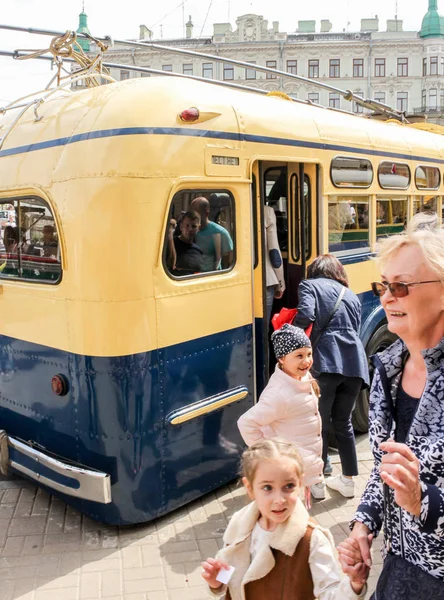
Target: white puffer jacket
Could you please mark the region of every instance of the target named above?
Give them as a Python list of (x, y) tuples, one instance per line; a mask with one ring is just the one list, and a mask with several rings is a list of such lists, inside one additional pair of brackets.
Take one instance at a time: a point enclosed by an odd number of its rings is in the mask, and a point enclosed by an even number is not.
[(264, 439), (276, 437), (296, 443), (304, 462), (305, 477), (303, 483), (308, 486), (320, 482), (323, 478), (321, 420), (318, 408), (318, 400), (312, 388), (310, 375), (306, 375), (302, 380), (295, 379), (283, 372), (277, 365), (275, 371), (271, 377), (258, 402), (238, 420), (238, 427), (245, 442), (249, 446)]

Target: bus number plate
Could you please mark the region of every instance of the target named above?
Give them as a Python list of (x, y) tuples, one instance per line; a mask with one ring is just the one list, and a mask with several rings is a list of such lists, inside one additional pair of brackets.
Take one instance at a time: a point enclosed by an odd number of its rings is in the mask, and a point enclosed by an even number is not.
[(239, 158), (237, 157), (223, 156), (219, 156), (213, 155), (212, 158), (212, 163), (214, 164), (228, 166), (238, 166), (239, 164)]

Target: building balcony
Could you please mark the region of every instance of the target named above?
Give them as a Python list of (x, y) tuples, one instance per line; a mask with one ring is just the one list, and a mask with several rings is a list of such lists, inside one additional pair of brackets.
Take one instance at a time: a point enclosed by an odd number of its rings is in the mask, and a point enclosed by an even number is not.
[(439, 104), (441, 105), (433, 106), (427, 106), (427, 105), (413, 109), (414, 114), (417, 115), (438, 115), (444, 113), (444, 104)]

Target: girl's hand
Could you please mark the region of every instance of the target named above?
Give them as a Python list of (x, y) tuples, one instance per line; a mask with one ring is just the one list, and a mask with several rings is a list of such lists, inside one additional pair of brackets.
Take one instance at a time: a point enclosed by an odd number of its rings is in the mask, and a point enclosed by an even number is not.
[[(369, 576), (370, 568), (364, 563), (361, 552), (360, 546), (357, 539), (349, 537), (338, 546), (339, 559), (344, 573), (349, 577), (351, 587), (356, 594), (360, 594)], [(371, 538), (374, 537), (370, 535), (367, 537)], [(371, 544), (371, 539), (369, 541)]]
[(370, 568), (372, 565), (371, 553), (371, 549), (373, 538), (373, 534), (370, 534), (369, 528), (364, 524), (356, 520), (350, 535), (348, 539), (356, 540), (359, 545), (360, 551), (364, 564)]
[(229, 569), (229, 565), (219, 560), (211, 558), (206, 558), (208, 559), (201, 564), (203, 571), (202, 576), (208, 584), (212, 589), (219, 589), (223, 584), (215, 579), (221, 569)]
[[(365, 564), (361, 551), (361, 547), (357, 538), (349, 537), (337, 546), (340, 563), (344, 573), (349, 577), (351, 587), (356, 594), (360, 594), (368, 578), (370, 570), (370, 567)], [(373, 534), (367, 535), (368, 550), (370, 549), (373, 537)]]
[(379, 445), (380, 449), (385, 453), (382, 457), (380, 469), (381, 480), (394, 490), (395, 502), (414, 516), (419, 516), (421, 509), (421, 490), (419, 476), (419, 471), (420, 465), (419, 461), (407, 445), (399, 443), (390, 440)]

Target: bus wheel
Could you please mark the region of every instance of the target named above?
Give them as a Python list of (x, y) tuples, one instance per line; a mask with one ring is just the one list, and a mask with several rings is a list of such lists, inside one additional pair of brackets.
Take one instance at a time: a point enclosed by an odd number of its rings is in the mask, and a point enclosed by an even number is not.
[[(369, 396), (369, 388), (362, 390), (357, 400), (355, 408), (352, 414), (352, 423), (355, 430), (359, 432), (364, 433), (368, 431)], [(366, 350), (367, 357), (384, 350), (392, 344), (397, 338), (397, 336), (389, 331), (386, 324), (384, 324), (376, 330), (370, 339), (367, 345)], [(372, 368), (369, 364), (370, 374), (370, 382), (372, 378)]]

